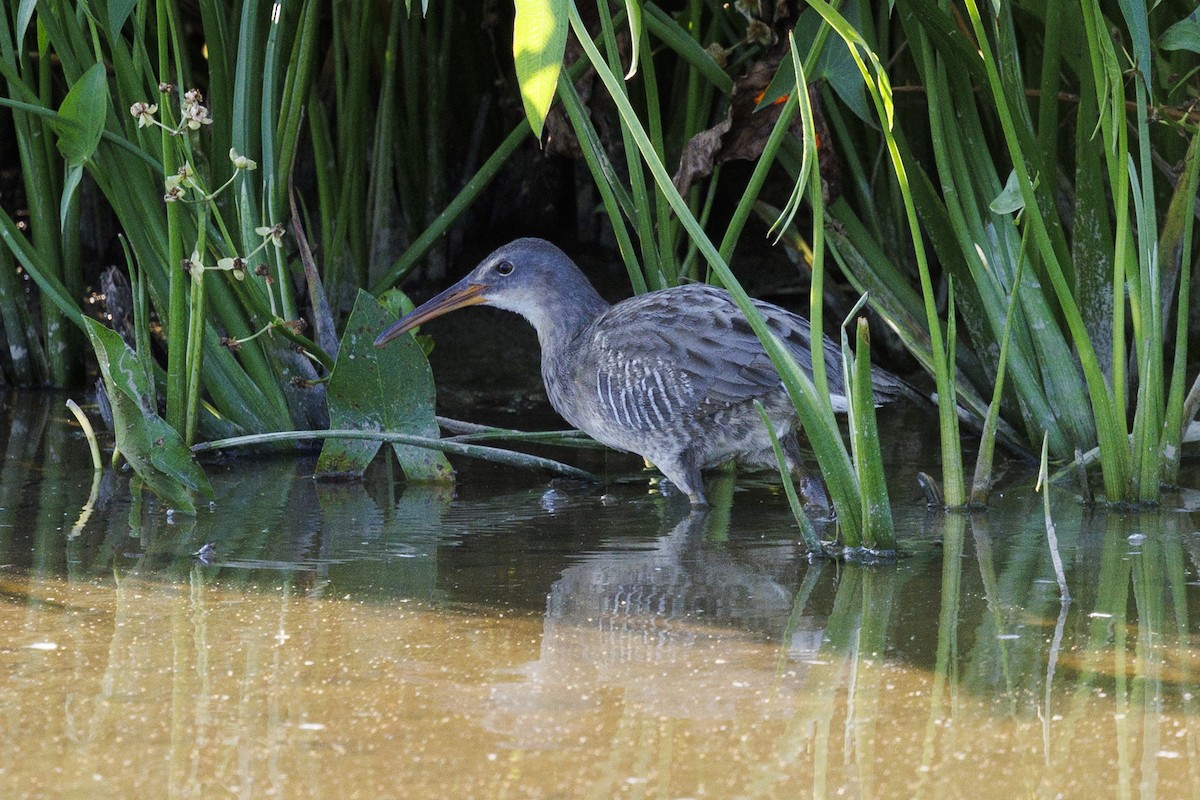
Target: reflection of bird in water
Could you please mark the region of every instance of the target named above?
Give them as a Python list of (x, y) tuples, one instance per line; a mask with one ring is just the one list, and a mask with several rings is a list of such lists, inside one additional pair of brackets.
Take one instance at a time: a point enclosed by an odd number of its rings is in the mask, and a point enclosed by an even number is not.
[[(800, 459), (794, 431), (798, 422), (795, 409), (759, 339), (726, 290), (698, 283), (643, 294), (612, 306), (601, 298), (571, 259), (554, 245), (539, 239), (519, 239), (495, 251), (463, 279), (392, 325), (375, 340), (378, 346), (439, 315), (468, 305), (487, 304), (519, 313), (536, 328), (542, 352), (542, 375), (551, 404), (568, 422), (610, 447), (640, 454), (656, 465), (696, 505), (707, 504), (700, 471), (732, 459), (746, 466), (775, 468), (774, 450), (753, 402), (761, 401), (794, 469)], [(811, 373), (810, 332), (808, 320), (765, 302), (754, 302), (769, 327), (805, 371)], [(884, 403), (910, 390), (899, 379), (881, 370), (872, 371), (876, 399)], [(822, 335), (830, 387), (843, 386), (840, 348)], [(834, 389), (830, 397), (834, 410), (845, 411), (847, 400)]]
[[(654, 650), (670, 638), (689, 640), (704, 633), (705, 626), (722, 625), (742, 631), (758, 631), (772, 636), (781, 631), (792, 609), (792, 593), (779, 582), (776, 576), (735, 557), (726, 546), (703, 538), (708, 515), (694, 511), (677, 523), (670, 533), (658, 539), (653, 549), (603, 553), (566, 569), (553, 585), (547, 598), (546, 628), (585, 623), (607, 634), (615, 647), (606, 656), (614, 660), (655, 659)], [(775, 562), (790, 567), (791, 557)]]
[(789, 718), (796, 710), (792, 683), (777, 679), (778, 653), (793, 610), (793, 593), (787, 586), (797, 581), (794, 542), (780, 543), (785, 553), (755, 550), (740, 554), (705, 534), (715, 515), (694, 511), (645, 549), (607, 550), (586, 555), (581, 562), (566, 568), (548, 592), (539, 656), (520, 668), (511, 682), (493, 684), (487, 704), (487, 726), (533, 748), (560, 746), (588, 733), (605, 701), (605, 691), (618, 692), (624, 704), (675, 719), (709, 720), (748, 714), (758, 719)]
[(205, 544), (195, 552), (191, 554), (193, 558), (206, 566), (211, 565), (216, 555), (216, 550), (215, 543), (210, 542)]

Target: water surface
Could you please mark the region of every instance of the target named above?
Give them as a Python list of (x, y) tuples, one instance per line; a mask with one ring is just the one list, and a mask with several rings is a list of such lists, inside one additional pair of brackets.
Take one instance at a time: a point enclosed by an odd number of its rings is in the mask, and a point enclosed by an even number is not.
[[(714, 513), (695, 516), (622, 457), (598, 456), (591, 465), (612, 479), (605, 488), (549, 485), (545, 477), (469, 467), (457, 492), (405, 485), (387, 469), (374, 470), (363, 484), (314, 483), (312, 457), (242, 458), (208, 466), (219, 499), (195, 517), (168, 514), (151, 498), (135, 502), (125, 474), (106, 472), (89, 507), (93, 486), (86, 445), (57, 398), (9, 398), (0, 426), (0, 797), (632, 798), (917, 797), (1176, 797), (1200, 794), (1194, 643), (1200, 537), (1191, 496), (1174, 497), (1164, 511), (1135, 515), (1089, 511), (1064, 489), (1051, 496), (1071, 603), (1060, 602), (1038, 497), (1015, 480), (984, 516), (926, 514), (909, 479), (921, 457), (896, 454), (894, 497), (908, 556), (895, 566), (867, 567), (807, 561), (782, 496), (764, 481), (716, 480)], [(210, 564), (191, 556), (208, 542), (215, 547)]]

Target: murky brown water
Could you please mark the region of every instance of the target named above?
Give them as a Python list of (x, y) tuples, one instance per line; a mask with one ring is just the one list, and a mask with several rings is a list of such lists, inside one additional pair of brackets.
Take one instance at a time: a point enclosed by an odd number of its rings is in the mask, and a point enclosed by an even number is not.
[[(9, 407), (10, 432), (0, 436), (0, 678), (0, 797), (234, 797), (405, 798), (1180, 797), (1200, 794), (1195, 642), (1200, 534), (1191, 497), (1174, 498), (1171, 511), (1135, 516), (1087, 512), (1064, 491), (1055, 495), (1055, 516), (1073, 602), (1060, 605), (1037, 496), (1014, 489), (985, 516), (927, 516), (900, 491), (900, 532), (913, 554), (893, 568), (807, 563), (783, 501), (772, 489), (743, 483), (730, 508), (702, 517), (659, 495), (624, 461), (609, 464), (624, 479), (601, 491), (547, 487), (542, 478), (480, 471), (467, 476), (459, 495), (398, 485), (382, 470), (360, 486), (320, 486), (311, 481), (311, 459), (240, 460), (210, 469), (220, 499), (196, 518), (168, 518), (153, 501), (132, 505), (124, 477), (107, 475), (94, 512), (79, 519), (92, 487), (85, 446), (55, 405)], [(211, 565), (190, 556), (207, 541), (217, 548)]]

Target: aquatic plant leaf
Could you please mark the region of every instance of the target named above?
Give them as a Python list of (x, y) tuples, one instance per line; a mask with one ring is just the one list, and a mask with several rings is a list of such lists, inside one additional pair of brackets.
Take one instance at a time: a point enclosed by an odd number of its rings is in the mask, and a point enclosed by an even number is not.
[(1200, 9), (1198, 9), (1169, 27), (1159, 38), (1159, 45), (1165, 50), (1185, 50), (1200, 54)]
[(83, 171), (82, 165), (67, 165), (64, 170), (63, 188), (60, 201), (59, 218), (60, 230), (66, 230), (68, 223), (68, 217), (73, 199), (81, 182)]
[(514, 24), (513, 49), (515, 69), (527, 118), (535, 134), (540, 139), (548, 111), (556, 90), (566, 45), (568, 0), (515, 0), (516, 13)]
[(105, 66), (99, 63), (94, 65), (78, 79), (68, 92), (61, 105), (54, 125), (59, 137), (58, 146), (69, 166), (79, 166), (92, 156), (98, 146), (104, 126), (108, 102), (108, 87)]
[[(851, 394), (851, 412), (854, 422), (851, 433), (854, 464), (861, 488), (864, 545), (871, 549), (892, 551), (896, 549), (894, 525), (883, 463), (871, 376), (869, 327), (865, 316), (856, 319), (856, 347), (853, 358), (852, 374), (847, 378), (853, 387)], [(843, 327), (843, 352), (848, 351), (846, 331)]]
[[(827, 37), (815, 69), (808, 79), (811, 84), (825, 77), (836, 93), (857, 117), (871, 123), (871, 111), (866, 96), (866, 84), (844, 40), (837, 37)], [(784, 58), (766, 90), (762, 92), (756, 111), (768, 107), (794, 91), (796, 84), (796, 72), (790, 59)], [(812, 48), (824, 21), (813, 9), (808, 9), (799, 16), (794, 33), (797, 48), (801, 54), (807, 54)], [(856, 30), (862, 26), (858, 2), (843, 3), (841, 11)]]
[(1015, 171), (1010, 171), (1004, 188), (991, 202), (989, 207), (992, 212), (998, 215), (1006, 215), (1022, 210), (1025, 206), (1025, 202), (1021, 192), (1019, 182)]
[(84, 328), (95, 351), (112, 410), (117, 448), (137, 474), (160, 499), (176, 510), (194, 513), (191, 492), (212, 498), (213, 491), (203, 471), (177, 432), (160, 417), (152, 403), (145, 372), (136, 355), (116, 332), (89, 318), (84, 318)]
[[(367, 292), (360, 291), (343, 335), (338, 356), (327, 390), (331, 428), (395, 432), (437, 438), (438, 428), (434, 415), (434, 387), (432, 375), (421, 348), (412, 336), (402, 336), (384, 348), (376, 348), (373, 344), (377, 334), (397, 318)], [(317, 466), (317, 477), (360, 477), (379, 449), (382, 442), (329, 439), (324, 445)], [(445, 482), (453, 479), (453, 472), (444, 455), (438, 451), (403, 445), (392, 445), (407, 479), (413, 482)]]

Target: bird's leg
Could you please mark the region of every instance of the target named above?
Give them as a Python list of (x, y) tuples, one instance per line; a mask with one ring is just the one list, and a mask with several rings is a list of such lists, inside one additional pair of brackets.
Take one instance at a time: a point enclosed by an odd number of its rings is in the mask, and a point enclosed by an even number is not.
[(696, 508), (707, 508), (708, 504), (704, 489), (703, 481), (698, 457), (689, 450), (677, 455), (655, 460), (655, 465), (671, 483), (676, 488), (687, 495), (692, 506)]
[(804, 463), (795, 432), (786, 435), (781, 441), (790, 475), (797, 487), (805, 507), (818, 509), (823, 515), (828, 515), (832, 506), (823, 482), (820, 477), (809, 472)]

